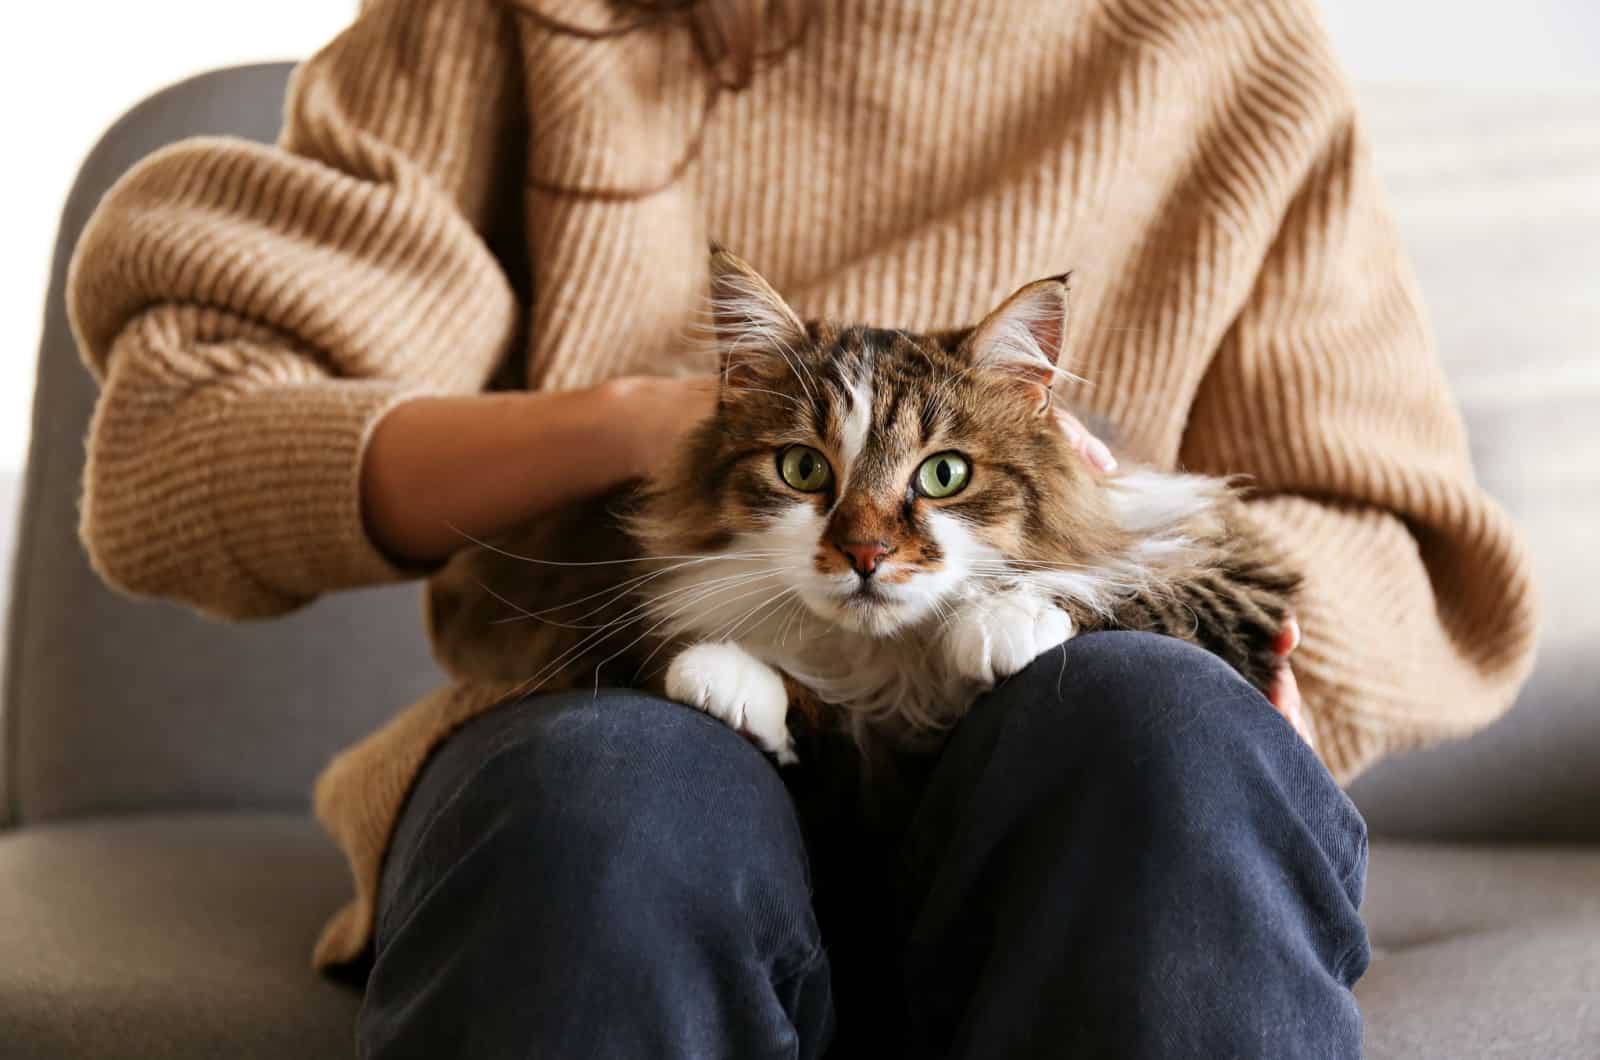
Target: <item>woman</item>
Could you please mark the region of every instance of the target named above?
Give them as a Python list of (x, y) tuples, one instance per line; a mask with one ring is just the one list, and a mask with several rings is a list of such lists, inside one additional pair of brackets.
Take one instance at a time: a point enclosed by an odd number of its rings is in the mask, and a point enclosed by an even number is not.
[[(372, 961), (359, 1032), (363, 1056), (727, 1057), (849, 1055), (1357, 1055), (1361, 1028), (1352, 992), (1369, 954), (1357, 911), (1365, 868), (1364, 825), (1337, 786), (1386, 751), (1469, 730), (1504, 710), (1529, 664), (1533, 626), (1527, 562), (1505, 518), (1477, 489), (1393, 227), (1384, 213), (1351, 100), (1309, 0), (1010, 0), (820, 4), (807, 11), (734, 2), (614, 4), (596, 0), (370, 0), (352, 28), (298, 70), (277, 147), (198, 139), (156, 154), (107, 195), (78, 250), (71, 294), (76, 333), (103, 388), (89, 443), (82, 536), (111, 583), (234, 619), (279, 614), (334, 589), (433, 575), (468, 535), (489, 536), (643, 473), (708, 406), (708, 384), (680, 378), (682, 329), (703, 293), (708, 236), (740, 248), (804, 313), (919, 328), (964, 323), (1024, 279), (1077, 269), (1071, 367), (1094, 383), (1072, 396), (1156, 463), (1254, 477), (1253, 513), (1308, 575), (1296, 667), (1317, 751), (1210, 656), (1161, 638), (1106, 633), (1071, 641), (979, 703), (917, 780), (915, 803), (878, 831), (825, 797), (826, 762), (780, 774), (711, 718), (629, 693), (532, 697), (487, 711), (504, 690), (465, 675), (336, 760), (318, 786), (318, 812), (350, 856), (358, 895), (322, 936), (319, 964)], [(1300, 699), (1286, 665), (1277, 706), (1292, 719)]]

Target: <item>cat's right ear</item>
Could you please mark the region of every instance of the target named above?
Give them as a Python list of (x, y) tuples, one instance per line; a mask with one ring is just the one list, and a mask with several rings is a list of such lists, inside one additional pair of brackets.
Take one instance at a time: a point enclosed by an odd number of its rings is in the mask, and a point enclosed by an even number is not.
[(714, 335), (719, 352), (721, 375), (725, 385), (760, 372), (767, 363), (786, 364), (788, 353), (806, 340), (806, 327), (785, 301), (753, 267), (724, 248), (713, 245), (710, 266), (710, 310)]

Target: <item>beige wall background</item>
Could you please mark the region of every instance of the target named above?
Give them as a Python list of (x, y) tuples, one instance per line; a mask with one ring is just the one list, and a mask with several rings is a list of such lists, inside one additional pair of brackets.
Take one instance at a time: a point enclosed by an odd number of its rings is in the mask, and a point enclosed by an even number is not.
[(10, 5), (6, 62), (0, 64), (0, 108), (9, 145), (0, 164), (0, 365), (0, 476), (19, 468), (25, 459), (35, 354), (58, 215), (80, 163), (106, 128), (137, 102), (172, 82), (217, 66), (305, 56), (339, 31), (355, 13), (356, 0), (270, 0), (264, 3), (197, 0), (52, 0), (44, 3)]

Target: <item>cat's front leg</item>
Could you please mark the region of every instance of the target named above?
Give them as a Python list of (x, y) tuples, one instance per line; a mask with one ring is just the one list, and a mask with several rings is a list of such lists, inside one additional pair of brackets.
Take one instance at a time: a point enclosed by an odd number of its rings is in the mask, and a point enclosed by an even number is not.
[(732, 642), (706, 642), (689, 647), (675, 657), (667, 672), (665, 686), (668, 697), (710, 714), (746, 736), (784, 765), (798, 761), (786, 722), (788, 697), (781, 674)]
[(1047, 596), (1024, 590), (1014, 590), (965, 601), (945, 626), (943, 647), (948, 667), (958, 676), (986, 690), (1019, 671), (1041, 655), (1071, 638), (1077, 632), (1071, 617)]

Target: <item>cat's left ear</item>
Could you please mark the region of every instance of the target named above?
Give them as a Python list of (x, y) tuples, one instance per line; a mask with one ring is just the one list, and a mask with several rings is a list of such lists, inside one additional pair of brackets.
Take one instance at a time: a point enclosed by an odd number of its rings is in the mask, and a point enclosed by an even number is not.
[(1062, 275), (1029, 283), (1013, 294), (978, 325), (964, 344), (971, 363), (978, 368), (1007, 374), (1048, 389), (1059, 372), (1057, 365), (1064, 343), (1068, 319), (1070, 272)]

